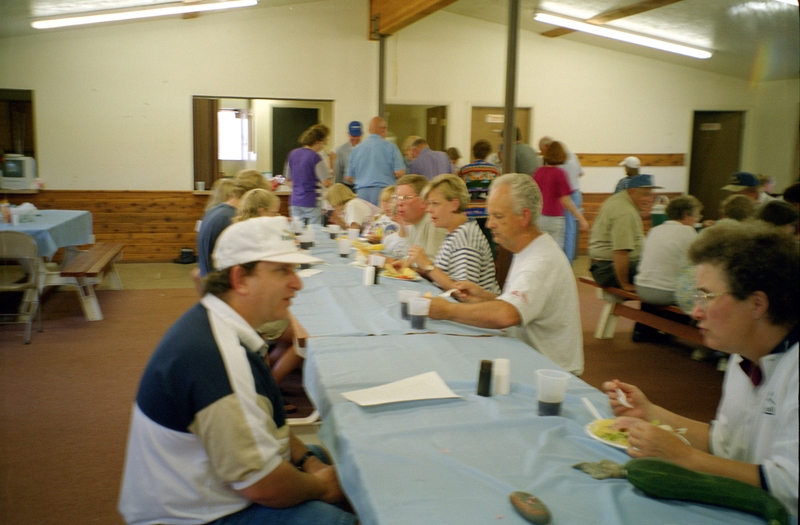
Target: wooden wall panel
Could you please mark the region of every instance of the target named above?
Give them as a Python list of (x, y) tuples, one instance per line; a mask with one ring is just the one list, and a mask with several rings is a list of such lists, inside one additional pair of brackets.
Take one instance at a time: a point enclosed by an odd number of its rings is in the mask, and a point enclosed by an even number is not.
[(577, 153), (576, 155), (583, 167), (601, 167), (618, 166), (620, 162), (629, 156), (635, 156), (639, 158), (643, 167), (652, 166), (661, 166), (672, 167), (685, 165), (685, 154), (680, 153), (670, 154), (641, 154), (637, 153), (623, 154), (597, 154)]
[[(97, 242), (121, 242), (126, 244), (122, 262), (169, 262), (178, 257), (181, 248), (196, 246), (195, 224), (203, 215), (208, 195), (194, 192), (144, 191), (68, 191), (47, 190), (34, 194), (7, 194), (10, 203), (17, 204), (29, 201), (41, 209), (66, 209), (87, 210), (93, 213), (93, 229)], [(605, 193), (586, 193), (584, 197), (584, 215), (591, 224), (596, 216), (602, 203), (611, 194)], [(588, 246), (588, 232), (579, 235), (578, 255), (586, 255)], [(286, 208), (287, 196), (282, 195), (282, 209)], [(645, 220), (645, 230), (649, 229), (649, 220)], [(666, 193), (671, 198), (679, 193)]]

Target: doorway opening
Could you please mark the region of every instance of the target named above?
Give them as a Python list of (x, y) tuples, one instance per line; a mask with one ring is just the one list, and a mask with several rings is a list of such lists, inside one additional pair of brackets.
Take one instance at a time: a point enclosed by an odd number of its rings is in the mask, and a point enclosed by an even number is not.
[(393, 141), (401, 150), (404, 155), (403, 143), (408, 136), (418, 136), (424, 138), (432, 150), (445, 151), (447, 147), (446, 135), (447, 119), (447, 106), (419, 105), (401, 105), (386, 105), (386, 119), (388, 128), (387, 139)]

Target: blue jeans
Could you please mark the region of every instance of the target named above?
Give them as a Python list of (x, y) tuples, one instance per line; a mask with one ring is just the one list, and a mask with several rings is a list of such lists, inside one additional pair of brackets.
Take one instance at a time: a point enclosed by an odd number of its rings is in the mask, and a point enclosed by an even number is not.
[(375, 205), (380, 207), (379, 197), (381, 192), (383, 191), (384, 187), (369, 187), (365, 188), (359, 188), (357, 191), (357, 196), (362, 199), (370, 202)]
[(319, 207), (304, 207), (291, 205), (290, 208), (291, 217), (294, 218), (307, 219), (307, 224), (322, 224), (322, 209)]
[[(274, 509), (257, 504), (253, 504), (238, 512), (218, 519), (207, 525), (350, 525), (357, 523), (357, 516), (332, 505), (318, 500), (305, 502), (288, 508)], [(330, 460), (321, 447), (314, 445), (308, 445), (309, 449), (323, 462), (330, 464)]]
[[(577, 247), (578, 233), (578, 223), (577, 218), (565, 209), (565, 227), (564, 244), (563, 248), (571, 265), (574, 261)], [(582, 212), (582, 204), (583, 198), (580, 190), (575, 190), (569, 195), (578, 210)]]

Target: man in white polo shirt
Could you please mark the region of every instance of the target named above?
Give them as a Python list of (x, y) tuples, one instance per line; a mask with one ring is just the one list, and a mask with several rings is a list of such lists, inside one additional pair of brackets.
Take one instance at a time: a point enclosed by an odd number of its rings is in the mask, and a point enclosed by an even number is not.
[(516, 173), (504, 175), (494, 180), (491, 186), (487, 205), (489, 217), (487, 224), (496, 242), (512, 252), (514, 256), (502, 293), (495, 295), (470, 282), (456, 282), (458, 304), (439, 298), (432, 299), (429, 316), (433, 319), (446, 319), (474, 326), (489, 328), (507, 328), (509, 332), (576, 376), (582, 374), (584, 363), (583, 345), (577, 287), (572, 269), (563, 251), (549, 235), (539, 230), (536, 224), (542, 209), (542, 197), (539, 188), (529, 175)]

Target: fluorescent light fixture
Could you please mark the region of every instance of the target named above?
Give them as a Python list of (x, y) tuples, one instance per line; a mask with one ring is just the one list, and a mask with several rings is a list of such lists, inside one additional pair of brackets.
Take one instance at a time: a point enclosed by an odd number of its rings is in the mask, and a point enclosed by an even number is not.
[(187, 3), (169, 6), (83, 15), (61, 18), (38, 20), (31, 23), (32, 27), (39, 29), (46, 29), (71, 26), (120, 21), (192, 13), (220, 10), (257, 5), (258, 0), (223, 0), (210, 3)]
[(539, 12), (533, 17), (537, 21), (613, 39), (648, 47), (701, 59), (706, 59), (712, 56), (711, 52), (665, 41), (621, 31), (597, 25), (590, 24), (554, 15)]
[(778, 0), (776, 1), (781, 2), (790, 5), (796, 6), (800, 6), (800, 2), (797, 1), (799, 0)]

